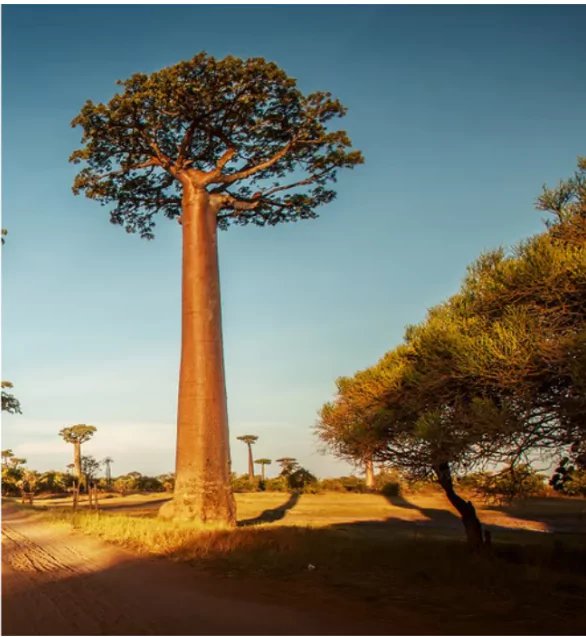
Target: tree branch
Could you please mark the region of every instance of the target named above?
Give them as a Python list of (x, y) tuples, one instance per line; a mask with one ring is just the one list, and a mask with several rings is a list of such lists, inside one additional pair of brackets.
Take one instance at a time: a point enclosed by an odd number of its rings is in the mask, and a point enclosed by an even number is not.
[(238, 180), (245, 179), (261, 171), (271, 167), (286, 155), (294, 144), (293, 140), (267, 160), (250, 168), (228, 175), (214, 175), (214, 177), (209, 183), (231, 184)]
[(300, 186), (309, 184), (316, 180), (320, 177), (334, 170), (337, 166), (333, 166), (319, 173), (298, 182), (282, 186), (276, 187), (267, 191), (263, 191), (261, 194), (262, 197), (267, 197), (277, 192), (289, 189)]
[(96, 176), (96, 180), (101, 180), (108, 177), (111, 177), (118, 174), (122, 174), (128, 172), (132, 170), (136, 170), (152, 166), (161, 166), (159, 159), (151, 158), (151, 159), (142, 163), (136, 165), (130, 166), (114, 171), (100, 175)]

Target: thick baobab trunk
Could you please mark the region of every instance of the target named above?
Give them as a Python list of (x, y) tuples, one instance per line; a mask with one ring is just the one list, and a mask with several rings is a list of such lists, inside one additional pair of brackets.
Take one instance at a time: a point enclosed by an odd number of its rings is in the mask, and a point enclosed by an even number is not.
[(455, 492), (449, 463), (445, 462), (433, 467), (439, 482), (450, 502), (458, 512), (460, 514), (470, 548), (475, 552), (480, 552), (484, 549), (484, 544), (481, 524), (476, 514), (475, 508), (471, 501), (466, 501)]
[(373, 462), (372, 458), (367, 458), (365, 461), (365, 478), (366, 486), (369, 490), (374, 488), (374, 473)]
[(264, 462), (261, 466), (262, 480), (264, 483), (265, 481), (265, 466)]
[(75, 479), (77, 483), (79, 489), (81, 485), (82, 479), (81, 456), (81, 444), (78, 440), (72, 444), (74, 444), (74, 461)]
[(248, 469), (249, 477), (254, 480), (254, 465), (253, 458), (252, 445), (248, 443)]
[(184, 187), (182, 211), (183, 253), (182, 289), (182, 342), (179, 389), (175, 491), (173, 500), (162, 507), (159, 514), (163, 517), (211, 523), (235, 524), (235, 505), (230, 484), (230, 467), (229, 440), (223, 354), (217, 238), (216, 211), (211, 207), (208, 193), (187, 183)]

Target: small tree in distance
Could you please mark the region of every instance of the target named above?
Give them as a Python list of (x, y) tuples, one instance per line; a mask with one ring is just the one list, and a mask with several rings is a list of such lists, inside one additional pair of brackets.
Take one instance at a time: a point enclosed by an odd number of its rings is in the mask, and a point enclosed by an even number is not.
[(74, 456), (75, 476), (79, 487), (82, 477), (81, 445), (88, 441), (92, 437), (96, 430), (94, 426), (82, 424), (78, 424), (67, 428), (62, 429), (58, 434), (63, 437), (65, 442), (73, 444), (74, 448)]
[(273, 462), (269, 459), (263, 458), (255, 460), (255, 463), (260, 465), (261, 467), (262, 480), (264, 483), (265, 479), (265, 466), (269, 465)]
[(276, 462), (280, 465), (281, 469), (281, 475), (285, 476), (289, 475), (298, 468), (298, 463), (295, 458), (288, 457), (284, 457), (276, 460)]
[(258, 439), (258, 436), (252, 435), (245, 435), (237, 437), (238, 440), (243, 442), (247, 445), (248, 449), (248, 473), (250, 478), (253, 479), (254, 477), (254, 465), (252, 449), (252, 445), (255, 444)]
[(87, 101), (71, 125), (83, 128), (82, 147), (71, 155), (72, 163), (86, 163), (75, 180), (73, 190), (112, 207), (111, 221), (146, 239), (153, 239), (156, 214), (181, 221), (183, 241), (182, 332), (178, 414), (175, 498), (161, 509), (161, 516), (235, 524), (235, 507), (230, 485), (230, 457), (223, 355), (217, 237), (217, 228), (250, 224), (263, 226), (317, 217), (316, 208), (333, 200), (336, 192), (331, 188), (339, 169), (351, 168), (363, 161), (360, 151), (350, 151), (351, 143), (345, 131), (328, 130), (330, 121), (343, 116), (347, 110), (328, 93), (318, 92), (305, 96), (296, 88), (296, 82), (275, 64), (260, 58), (243, 60), (230, 56), (220, 61), (201, 52), (192, 59), (147, 75), (137, 74), (119, 84), (123, 89), (105, 105)]

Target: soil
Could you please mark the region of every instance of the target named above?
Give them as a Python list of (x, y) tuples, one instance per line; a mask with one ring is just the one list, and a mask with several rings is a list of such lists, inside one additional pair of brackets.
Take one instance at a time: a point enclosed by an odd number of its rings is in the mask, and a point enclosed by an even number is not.
[(2, 634), (8, 635), (309, 635), (388, 634), (389, 627), (369, 621), (350, 620), (336, 607), (321, 611), (292, 607), (288, 600), (277, 601), (274, 594), (260, 586), (241, 595), (237, 589), (241, 584), (199, 573), (186, 565), (155, 558), (144, 557), (55, 525), (43, 522), (25, 512), (3, 506), (2, 550)]

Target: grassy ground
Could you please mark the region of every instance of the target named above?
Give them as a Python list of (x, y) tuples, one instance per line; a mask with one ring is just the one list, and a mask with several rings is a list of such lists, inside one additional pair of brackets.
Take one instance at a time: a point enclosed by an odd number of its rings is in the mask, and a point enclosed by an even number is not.
[[(162, 496), (133, 496), (103, 500), (101, 513), (82, 512), (72, 515), (61, 500), (40, 502), (53, 521), (70, 524), (81, 531), (141, 552), (187, 562), (196, 568), (227, 577), (242, 579), (244, 594), (250, 580), (270, 580), (285, 596), (318, 598), (345, 605), (359, 605), (381, 615), (413, 612), (414, 607), (454, 633), (464, 633), (474, 625), (476, 633), (583, 634), (586, 628), (586, 534), (586, 501), (559, 498), (527, 501), (504, 509), (479, 508), (482, 519), (493, 527), (494, 555), (490, 561), (469, 555), (459, 523), (439, 494), (431, 492), (394, 499), (390, 502), (381, 496), (342, 494), (292, 496), (288, 494), (237, 494), (240, 527), (231, 530), (201, 531), (191, 525), (162, 521), (155, 517)], [(559, 528), (573, 533), (551, 532)]]

